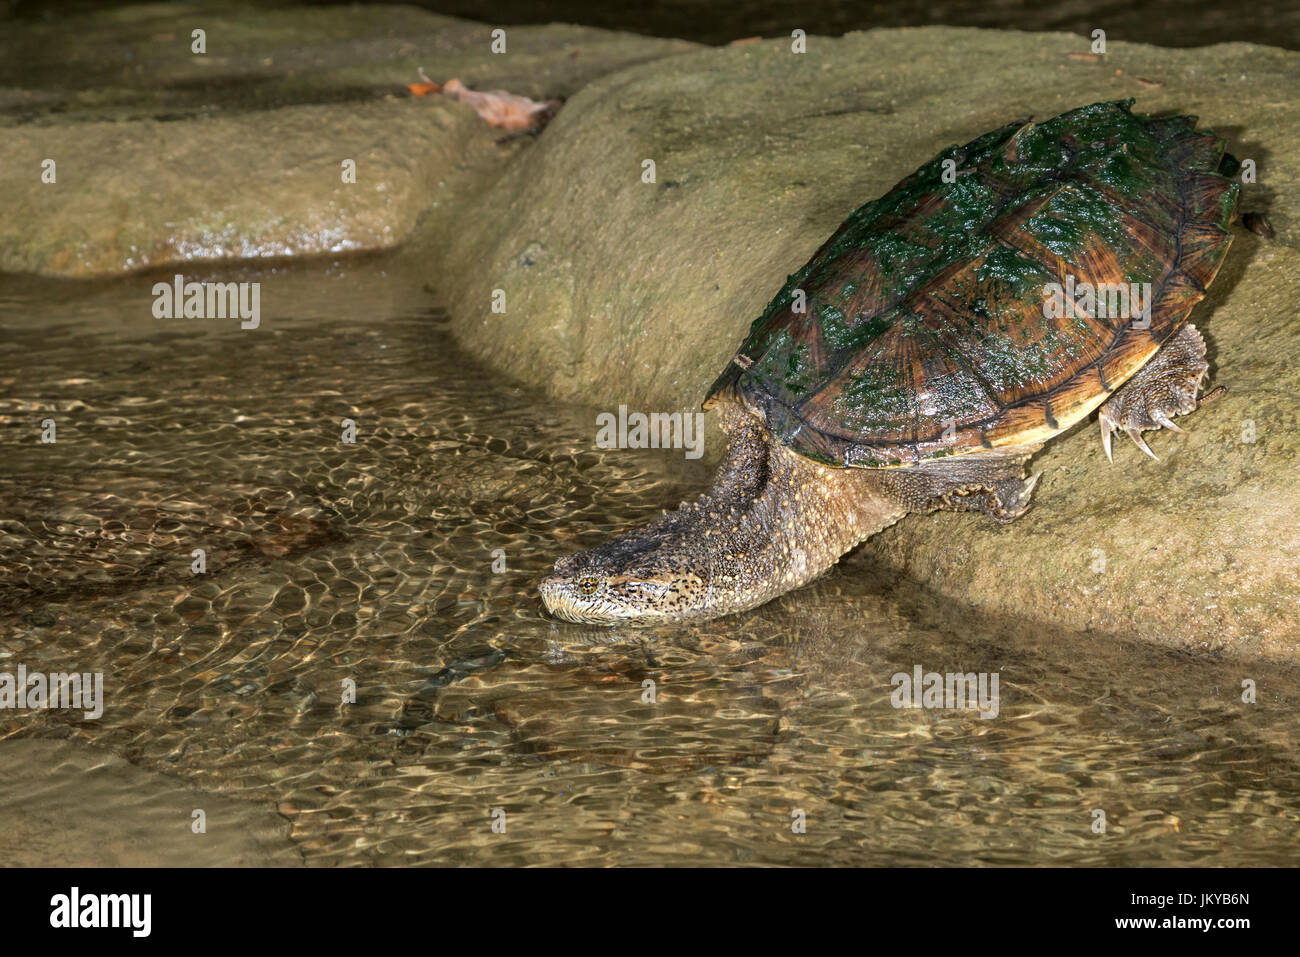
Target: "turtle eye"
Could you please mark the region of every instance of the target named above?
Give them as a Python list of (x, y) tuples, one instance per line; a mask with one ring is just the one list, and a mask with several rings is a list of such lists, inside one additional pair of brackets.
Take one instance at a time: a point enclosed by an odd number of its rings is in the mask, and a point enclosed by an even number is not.
[(599, 585), (599, 580), (594, 577), (584, 577), (578, 580), (578, 586), (580, 593), (584, 596), (592, 596), (597, 592)]

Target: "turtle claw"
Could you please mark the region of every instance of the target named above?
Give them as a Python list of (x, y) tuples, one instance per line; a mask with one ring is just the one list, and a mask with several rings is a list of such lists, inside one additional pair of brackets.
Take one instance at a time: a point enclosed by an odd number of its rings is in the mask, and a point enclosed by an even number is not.
[(1200, 405), (1196, 397), (1208, 370), (1203, 339), (1193, 326), (1187, 325), (1167, 342), (1154, 358), (1111, 396), (1100, 409), (1099, 420), (1107, 459), (1113, 463), (1112, 432), (1122, 428), (1140, 449), (1154, 460), (1160, 461), (1141, 436), (1143, 431), (1164, 428), (1183, 435), (1187, 432), (1173, 421), (1173, 416), (1192, 412)]
[(1158, 409), (1151, 413), (1151, 418), (1160, 425), (1177, 433), (1186, 434), (1186, 431), (1176, 424), (1173, 421), (1165, 412)]
[(1141, 435), (1141, 432), (1135, 427), (1130, 427), (1125, 430), (1135, 444), (1154, 460), (1159, 461), (1158, 457), (1154, 453), (1145, 442)]
[(1104, 409), (1099, 416), (1103, 447), (1108, 461), (1113, 464), (1112, 447), (1112, 435), (1115, 425), (1109, 421)]

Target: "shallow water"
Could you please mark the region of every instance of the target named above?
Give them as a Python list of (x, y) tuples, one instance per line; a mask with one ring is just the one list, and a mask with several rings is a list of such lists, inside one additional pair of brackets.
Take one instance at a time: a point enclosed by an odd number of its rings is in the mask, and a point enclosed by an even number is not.
[[(455, 350), (426, 291), (388, 276), (384, 259), (226, 274), (263, 282), (262, 327), (244, 332), (234, 320), (154, 320), (149, 276), (79, 286), (0, 277), (0, 670), (105, 672), (106, 710), (98, 721), (68, 711), (0, 711), (0, 738), (59, 738), (112, 752), (141, 767), (224, 796), (263, 802), (288, 819), (294, 845), (310, 864), (1297, 864), (1300, 791), (1294, 669), (1222, 661), (981, 615), (937, 601), (922, 587), (852, 557), (819, 582), (753, 613), (691, 627), (621, 632), (556, 623), (545, 617), (532, 584), (562, 552), (591, 545), (701, 489), (709, 472), (677, 451), (596, 451), (594, 410), (557, 405), (489, 374)], [(934, 672), (997, 672), (999, 716), (892, 707), (890, 677), (918, 666)], [(38, 442), (42, 419), (56, 419), (57, 444)], [(1258, 682), (1258, 704), (1240, 701), (1242, 679)], [(191, 573), (192, 549), (207, 550), (207, 574)], [(356, 444), (341, 442), (341, 419), (357, 422)], [(1106, 811), (1107, 833), (1093, 833), (1094, 810)], [(492, 832), (494, 809), (505, 811), (505, 833)], [(356, 703), (341, 703), (347, 679), (356, 683)], [(654, 681), (657, 704), (643, 703), (645, 680)], [(806, 834), (791, 831), (794, 812), (806, 815)]]

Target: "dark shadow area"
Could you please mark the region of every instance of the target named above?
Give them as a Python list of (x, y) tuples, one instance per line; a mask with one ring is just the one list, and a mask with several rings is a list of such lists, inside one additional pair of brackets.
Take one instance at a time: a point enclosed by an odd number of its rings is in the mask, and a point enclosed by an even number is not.
[(838, 36), (848, 32), (884, 27), (914, 27), (938, 25), (1075, 33), (1087, 38), (1095, 28), (1105, 30), (1109, 41), (1137, 42), (1172, 47), (1191, 47), (1237, 40), (1300, 49), (1300, 5), (1288, 2), (1263, 2), (1249, 7), (1212, 0), (1141, 0), (1129, 3), (1071, 0), (1055, 3), (1034, 3), (1023, 0), (931, 0), (925, 3), (839, 0), (740, 0), (723, 4), (701, 0), (655, 0), (634, 4), (604, 4), (581, 0), (500, 0), (489, 5), (477, 0), (419, 0), (414, 4), (436, 12), (500, 25), (566, 22), (720, 45), (742, 38), (788, 35), (796, 27), (811, 35)]
[[(1026, 0), (932, 0), (923, 4), (865, 0), (738, 0), (724, 4), (703, 0), (655, 0), (634, 4), (607, 4), (581, 0), (499, 0), (490, 4), (477, 0), (413, 0), (411, 4), (437, 13), (505, 26), (563, 22), (720, 45), (748, 37), (775, 37), (800, 28), (810, 35), (838, 36), (848, 32), (885, 27), (954, 26), (1075, 33), (1087, 38), (1096, 28), (1105, 30), (1109, 41), (1136, 42), (1171, 47), (1190, 47), (1229, 42), (1251, 42), (1300, 50), (1300, 6), (1288, 0), (1268, 0), (1246, 6), (1215, 0), (1140, 0), (1123, 4), (1098, 0), (1065, 0), (1055, 3), (1033, 3)], [(119, 0), (71, 0), (0, 0), (0, 18), (50, 19), (92, 9), (129, 5)], [(246, 5), (275, 9), (304, 4), (265, 2)], [(353, 0), (325, 0), (307, 5), (351, 4)]]

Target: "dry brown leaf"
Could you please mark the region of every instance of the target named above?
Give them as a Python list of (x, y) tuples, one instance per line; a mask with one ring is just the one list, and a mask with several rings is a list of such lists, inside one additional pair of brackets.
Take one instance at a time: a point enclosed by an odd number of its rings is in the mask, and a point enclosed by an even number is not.
[(421, 67), (418, 71), (421, 82), (406, 85), (413, 95), (420, 98), (435, 92), (472, 106), (483, 120), (495, 128), (525, 132), (539, 129), (554, 116), (562, 101), (558, 100), (538, 101), (502, 90), (496, 90), (483, 92), (471, 90), (455, 77), (442, 84), (431, 81)]
[(538, 101), (502, 90), (481, 92), (468, 89), (456, 78), (447, 81), (442, 88), (442, 95), (471, 105), (483, 120), (493, 127), (508, 130), (525, 130), (540, 127), (552, 117), (560, 104), (559, 100)]

